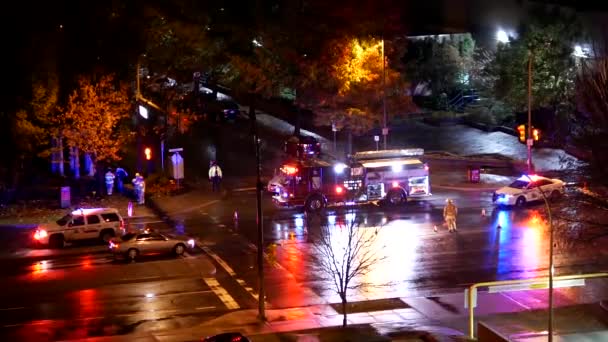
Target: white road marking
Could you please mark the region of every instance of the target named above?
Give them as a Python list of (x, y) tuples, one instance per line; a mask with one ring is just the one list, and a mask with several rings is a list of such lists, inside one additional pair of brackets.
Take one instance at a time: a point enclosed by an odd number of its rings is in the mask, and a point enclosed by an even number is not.
[(205, 246), (201, 246), (201, 248), (217, 262), (220, 264), (229, 275), (236, 278), (236, 274), (232, 268), (222, 259), (216, 254), (209, 249), (209, 248)]
[(213, 309), (217, 308), (214, 306), (206, 306), (204, 307), (197, 307), (196, 310), (203, 310)]
[(212, 251), (206, 246), (200, 246), (203, 251), (213, 258), (222, 268), (244, 288), (256, 301), (259, 300), (259, 296), (252, 288), (244, 286), (246, 285), (244, 280), (237, 278), (237, 276), (233, 269), (222, 259), (218, 255)]
[(216, 295), (226, 306), (227, 308), (232, 310), (235, 309), (239, 309), (240, 307), (233, 297), (219, 284), (215, 278), (203, 278), (204, 281)]
[(5, 311), (20, 310), (25, 309), (25, 307), (14, 307), (12, 308), (0, 308), (0, 311)]
[(530, 310), (531, 308), (524, 304), (516, 300), (510, 296), (505, 293), (501, 293), (501, 295), (502, 295), (508, 299), (512, 301), (518, 305), (519, 305), (526, 310)]

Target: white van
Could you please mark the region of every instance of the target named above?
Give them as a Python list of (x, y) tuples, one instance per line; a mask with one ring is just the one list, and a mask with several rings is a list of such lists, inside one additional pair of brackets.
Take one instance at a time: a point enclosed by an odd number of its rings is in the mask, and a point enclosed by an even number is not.
[(113, 237), (123, 235), (125, 231), (124, 226), (124, 221), (116, 208), (88, 208), (86, 209), (78, 209), (73, 211), (55, 222), (39, 225), (36, 230), (33, 237), (36, 243), (43, 245), (49, 245), (50, 247), (59, 248), (63, 247), (66, 242), (99, 238), (103, 241), (108, 241)]

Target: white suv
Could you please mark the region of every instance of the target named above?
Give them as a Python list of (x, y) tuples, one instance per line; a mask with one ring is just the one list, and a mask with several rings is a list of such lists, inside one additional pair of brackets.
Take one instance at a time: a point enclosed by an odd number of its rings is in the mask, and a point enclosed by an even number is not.
[(116, 208), (89, 208), (75, 210), (55, 222), (39, 225), (34, 234), (33, 239), (39, 244), (51, 246), (49, 247), (59, 248), (63, 247), (65, 242), (92, 239), (98, 238), (104, 241), (108, 241), (115, 236), (120, 236), (124, 234), (124, 221)]

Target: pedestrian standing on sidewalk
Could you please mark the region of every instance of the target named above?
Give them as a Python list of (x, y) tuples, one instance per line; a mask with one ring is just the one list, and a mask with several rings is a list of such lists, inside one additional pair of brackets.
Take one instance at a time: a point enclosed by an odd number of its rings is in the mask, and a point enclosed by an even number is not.
[(444, 219), (446, 224), (447, 224), (449, 232), (453, 232), (457, 231), (456, 222), (457, 210), (458, 212), (457, 208), (451, 199), (447, 199), (446, 202), (446, 206), (444, 207), (443, 214)]
[(107, 193), (109, 196), (113, 194), (113, 192), (115, 176), (111, 169), (109, 167), (108, 170), (105, 175), (105, 181)]
[(135, 198), (137, 200), (139, 200), (140, 195), (139, 194), (139, 188), (140, 190), (139, 184), (138, 184), (141, 178), (140, 174), (136, 172), (135, 176), (132, 181), (133, 186), (134, 190)]
[(208, 173), (209, 179), (212, 183), (212, 190), (213, 192), (220, 191), (220, 183), (223, 177), (221, 168), (219, 167), (215, 161), (213, 161)]
[(128, 178), (128, 174), (124, 168), (120, 167), (119, 166), (116, 170), (115, 174), (116, 178), (116, 184), (118, 192), (122, 194), (124, 193), (124, 181)]
[(140, 205), (144, 205), (145, 203), (145, 191), (146, 185), (143, 176), (139, 175), (138, 178), (137, 184), (138, 190), (138, 204)]

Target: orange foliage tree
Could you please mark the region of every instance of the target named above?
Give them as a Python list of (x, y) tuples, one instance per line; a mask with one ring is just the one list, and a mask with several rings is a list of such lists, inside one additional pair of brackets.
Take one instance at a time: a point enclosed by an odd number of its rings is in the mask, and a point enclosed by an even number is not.
[(389, 120), (397, 114), (409, 112), (415, 108), (410, 96), (406, 93), (408, 86), (401, 75), (391, 64), (387, 57), (391, 55), (392, 50), (387, 45), (385, 52), (384, 82), (383, 77), (382, 41), (377, 39), (361, 39), (345, 37), (328, 42), (324, 55), (306, 66), (308, 78), (306, 79), (298, 101), (315, 112), (315, 124), (321, 126), (336, 125), (338, 130), (345, 130), (350, 134), (360, 135), (366, 133), (375, 126), (380, 126), (383, 118), (383, 99), (386, 93), (386, 109)]
[(112, 75), (106, 75), (96, 80), (82, 76), (78, 81), (78, 86), (69, 97), (64, 114), (66, 124), (62, 130), (69, 147), (77, 147), (83, 152), (91, 154), (97, 160), (115, 161), (121, 159), (120, 152), (130, 138), (130, 132), (124, 124), (129, 121), (131, 106), (126, 86), (117, 83)]

